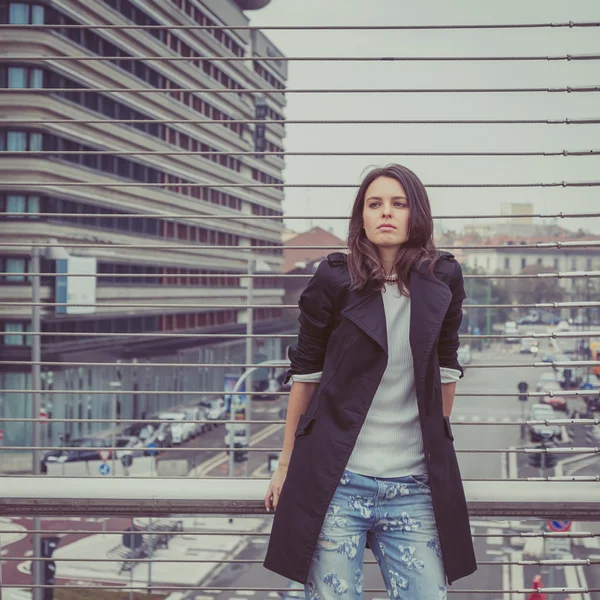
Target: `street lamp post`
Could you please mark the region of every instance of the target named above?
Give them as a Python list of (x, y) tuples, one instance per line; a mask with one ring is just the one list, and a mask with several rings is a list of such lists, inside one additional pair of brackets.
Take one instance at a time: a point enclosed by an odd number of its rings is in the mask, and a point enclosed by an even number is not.
[[(289, 367), (289, 360), (269, 360), (257, 364), (257, 366), (247, 369), (236, 382), (230, 394), (231, 396), (231, 404), (233, 404), (233, 397), (240, 388), (242, 384), (247, 378), (251, 376), (253, 372), (263, 367)], [(234, 477), (234, 459), (235, 443), (234, 434), (236, 425), (234, 417), (233, 410), (230, 410), (229, 437), (229, 477)]]
[[(30, 269), (31, 273), (32, 301), (31, 326), (31, 359), (32, 419), (32, 471), (34, 476), (41, 476), (40, 448), (41, 444), (41, 426), (40, 419), (42, 382), (41, 377), (41, 285), (40, 276), (42, 251), (39, 246), (32, 247)], [(43, 600), (43, 588), (37, 586), (43, 585), (43, 565), (41, 559), (41, 536), (39, 532), (41, 528), (41, 517), (33, 517), (33, 529), (37, 532), (33, 534), (33, 553), (31, 565), (31, 569), (33, 584), (32, 600)], [(66, 249), (51, 245), (43, 251), (44, 257), (54, 261), (68, 257)]]

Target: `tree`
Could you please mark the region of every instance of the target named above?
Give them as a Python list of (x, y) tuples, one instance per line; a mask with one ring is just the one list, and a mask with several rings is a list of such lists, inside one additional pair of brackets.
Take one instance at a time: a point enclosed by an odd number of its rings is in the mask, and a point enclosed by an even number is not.
[[(464, 304), (510, 304), (510, 295), (504, 280), (497, 280), (491, 279), (465, 279), (465, 291), (467, 295)], [(477, 327), (482, 333), (487, 333), (488, 309), (481, 308), (466, 309), (461, 330), (465, 332), (470, 328), (473, 332)], [(506, 322), (510, 308), (491, 308), (490, 313), (490, 325), (496, 322)], [(463, 275), (487, 275), (481, 268), (473, 268), (463, 265)]]
[[(566, 295), (565, 290), (560, 286), (557, 278), (533, 278), (509, 280), (508, 286), (510, 293), (516, 302), (520, 304), (529, 304), (549, 302), (558, 302), (563, 301)], [(552, 273), (556, 271), (556, 268), (536, 264), (527, 266), (521, 270), (521, 275), (536, 275), (544, 273)]]

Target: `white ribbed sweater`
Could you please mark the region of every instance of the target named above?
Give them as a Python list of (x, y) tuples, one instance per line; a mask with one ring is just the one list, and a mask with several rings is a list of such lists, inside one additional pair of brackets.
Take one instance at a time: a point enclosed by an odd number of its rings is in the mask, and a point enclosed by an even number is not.
[[(422, 435), (420, 426), (414, 377), (414, 367), (409, 338), (410, 316), (410, 298), (399, 293), (397, 283), (387, 284), (382, 292), (386, 323), (388, 346), (388, 363), (346, 467), (349, 471), (365, 475), (380, 477), (397, 477), (426, 473)], [(441, 368), (442, 384), (458, 380), (460, 372), (453, 369)], [(306, 375), (294, 375), (292, 381), (320, 381), (320, 372)]]

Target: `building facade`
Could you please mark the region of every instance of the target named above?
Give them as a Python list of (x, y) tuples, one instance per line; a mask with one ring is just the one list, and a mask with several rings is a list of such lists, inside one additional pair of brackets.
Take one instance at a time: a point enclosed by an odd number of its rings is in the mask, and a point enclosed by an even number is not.
[[(119, 390), (120, 417), (135, 418), (183, 401), (169, 391), (222, 389), (222, 372), (197, 368), (144, 368), (144, 363), (244, 362), (244, 342), (202, 338), (203, 333), (243, 333), (246, 328), (249, 260), (260, 260), (262, 275), (254, 279), (253, 304), (277, 305), (283, 301), (281, 281), (267, 274), (280, 271), (283, 259), (281, 248), (243, 249), (248, 247), (280, 246), (284, 156), (235, 155), (254, 151), (254, 125), (237, 121), (255, 119), (257, 95), (244, 89), (277, 90), (260, 98), (269, 123), (264, 134), (264, 150), (283, 151), (286, 61), (258, 59), (283, 55), (258, 29), (95, 29), (68, 27), (75, 25), (249, 25), (245, 9), (259, 8), (268, 2), (221, 0), (48, 0), (0, 2), (0, 18), (4, 23), (53, 25), (49, 29), (5, 31), (0, 47), (5, 60), (0, 67), (0, 101), (3, 118), (20, 122), (0, 125), (0, 150), (17, 153), (0, 159), (0, 303), (0, 389), (0, 417), (22, 418), (30, 415), (30, 366), (18, 362), (31, 360), (31, 245), (53, 244), (66, 249), (72, 257), (96, 259), (95, 306), (84, 312), (48, 304), (42, 311), (42, 360), (50, 364), (44, 371), (44, 406), (53, 418), (107, 418), (111, 396), (96, 393), (113, 388)], [(42, 258), (41, 302), (57, 303), (57, 262)], [(277, 332), (283, 314), (279, 308), (254, 309), (254, 332)], [(6, 425), (5, 445), (27, 444), (30, 433), (26, 422)], [(49, 428), (49, 442), (66, 432), (74, 436), (89, 433), (91, 425), (57, 423)], [(279, 358), (280, 350), (276, 340), (254, 349), (270, 358)], [(207, 57), (245, 57), (249, 60), (219, 61)], [(271, 187), (230, 187), (226, 184), (267, 184)], [(166, 338), (165, 333), (185, 333), (191, 336)], [(139, 187), (134, 184), (165, 184), (169, 187)], [(78, 362), (103, 363), (92, 366), (68, 366)], [(39, 60), (48, 55), (72, 60)], [(106, 58), (102, 60), (77, 60), (73, 57)], [(143, 56), (186, 60), (152, 60)], [(153, 388), (165, 394), (143, 394)]]

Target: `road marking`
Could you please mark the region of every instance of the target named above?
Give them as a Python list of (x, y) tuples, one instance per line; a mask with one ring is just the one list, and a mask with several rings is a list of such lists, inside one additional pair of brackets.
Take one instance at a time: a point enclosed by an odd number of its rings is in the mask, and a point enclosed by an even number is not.
[[(216, 456), (199, 465), (187, 475), (191, 477), (200, 477), (211, 471), (213, 469), (225, 463), (229, 460), (228, 452), (219, 452)], [(252, 436), (249, 442), (249, 446), (254, 446), (261, 441), (275, 433), (285, 426), (282, 424), (274, 424), (266, 427)]]
[(235, 592), (238, 595), (247, 596), (251, 596), (255, 595), (256, 591), (250, 590), (239, 590)]
[(504, 542), (504, 537), (499, 537), (503, 532), (503, 530), (499, 528), (488, 528), (486, 532), (486, 539), (488, 545), (497, 545), (502, 546)]

